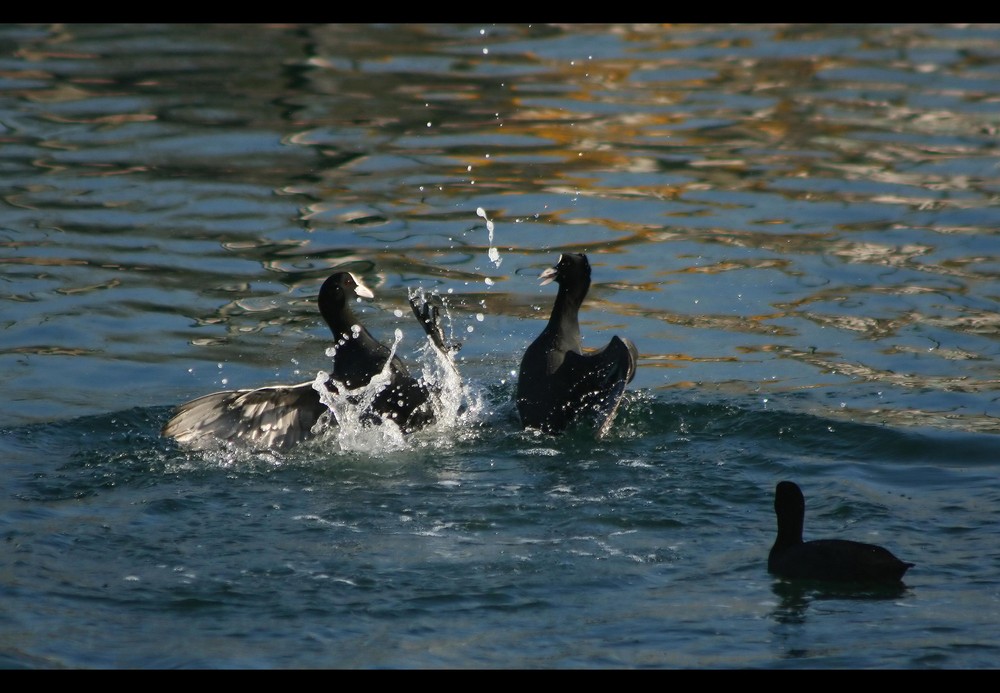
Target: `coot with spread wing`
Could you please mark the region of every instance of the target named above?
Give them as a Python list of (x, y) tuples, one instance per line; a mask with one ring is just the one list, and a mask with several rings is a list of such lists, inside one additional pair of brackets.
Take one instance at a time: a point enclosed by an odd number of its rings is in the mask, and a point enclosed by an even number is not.
[(555, 434), (563, 431), (576, 421), (588, 418), (592, 420), (596, 437), (600, 438), (607, 434), (624, 394), (626, 385), (633, 380), (638, 358), (637, 349), (631, 340), (615, 336), (600, 350), (583, 352), (578, 315), (591, 283), (591, 267), (585, 254), (563, 253), (555, 266), (542, 272), (540, 276), (542, 286), (555, 280), (559, 287), (548, 324), (523, 355), (517, 384), (516, 403), (522, 426)]
[[(316, 388), (320, 386), (334, 394), (345, 388), (348, 393), (366, 387), (384, 368), (392, 350), (375, 339), (359, 321), (350, 306), (357, 297), (373, 298), (373, 293), (350, 272), (336, 272), (323, 283), (318, 296), (319, 310), (337, 341), (331, 378), (319, 385), (312, 381), (291, 385), (280, 385), (212, 393), (180, 405), (161, 432), (189, 449), (208, 449), (229, 443), (251, 449), (286, 450), (316, 434), (314, 429), (322, 416), (330, 411)], [(394, 354), (388, 369), (389, 381), (362, 413), (361, 421), (378, 425), (386, 419), (392, 420), (405, 432), (412, 432), (433, 422), (435, 417), (431, 401), (431, 386), (409, 374), (406, 364)], [(437, 348), (445, 350), (437, 306), (428, 300), (418, 304), (416, 297), (411, 297), (411, 305), (423, 328)]]

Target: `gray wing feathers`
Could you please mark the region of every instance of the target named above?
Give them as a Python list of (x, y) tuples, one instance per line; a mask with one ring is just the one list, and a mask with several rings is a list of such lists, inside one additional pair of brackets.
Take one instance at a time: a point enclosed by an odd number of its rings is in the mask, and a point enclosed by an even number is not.
[(163, 434), (173, 438), (182, 446), (195, 450), (214, 448), (230, 442), (246, 448), (284, 450), (313, 435), (312, 428), (323, 413), (329, 411), (321, 401), (311, 382), (296, 385), (218, 392), (203, 396), (181, 405), (163, 428)]

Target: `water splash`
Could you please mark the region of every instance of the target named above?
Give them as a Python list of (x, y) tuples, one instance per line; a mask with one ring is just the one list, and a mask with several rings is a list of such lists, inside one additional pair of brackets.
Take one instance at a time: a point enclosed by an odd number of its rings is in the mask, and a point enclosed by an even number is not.
[(503, 260), (500, 257), (498, 248), (493, 246), (494, 238), (494, 225), (493, 221), (489, 219), (485, 211), (482, 207), (478, 207), (476, 211), (477, 215), (485, 220), (488, 233), (488, 242), (489, 246), (488, 253), (488, 257), (498, 269)]
[[(478, 421), (483, 410), (483, 397), (472, 384), (463, 379), (452, 357), (453, 351), (440, 349), (428, 335), (417, 351), (416, 366), (421, 369), (418, 379), (432, 393), (429, 402), (434, 414), (434, 422), (420, 430), (409, 434), (404, 433), (395, 421), (384, 417), (378, 425), (365, 418), (378, 394), (390, 384), (392, 376), (390, 364), (403, 340), (404, 332), (397, 327), (387, 361), (381, 372), (375, 375), (367, 385), (349, 391), (327, 371), (319, 371), (311, 384), (330, 411), (319, 418), (312, 431), (319, 435), (314, 442), (326, 446), (333, 445), (339, 452), (362, 452), (375, 456), (383, 453), (421, 446), (430, 441), (435, 445), (447, 445), (473, 428)], [(423, 288), (410, 295), (426, 301)], [(327, 349), (327, 355), (335, 360), (337, 345)], [(457, 342), (449, 339), (448, 348), (457, 351)], [(416, 377), (415, 369), (411, 363), (411, 373)], [(327, 383), (333, 383), (337, 389), (327, 387)], [(450, 326), (452, 317), (445, 311)]]
[(461, 348), (461, 343), (454, 338), (452, 317), (446, 301), (437, 293), (429, 295), (420, 287), (408, 293), (409, 299), (418, 301), (420, 305), (435, 301), (440, 303), (449, 334), (440, 333), (440, 345), (428, 334), (419, 351), (419, 360), (424, 369), (421, 378), (433, 394), (431, 399), (436, 421), (430, 429), (436, 433), (447, 432), (452, 436), (459, 436), (478, 422), (484, 410), (483, 393), (468, 379), (462, 377), (453, 355)]

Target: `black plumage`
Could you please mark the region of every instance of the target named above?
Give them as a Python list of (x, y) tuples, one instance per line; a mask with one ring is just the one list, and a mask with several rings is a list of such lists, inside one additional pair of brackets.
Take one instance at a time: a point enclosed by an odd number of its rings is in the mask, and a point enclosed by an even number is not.
[[(179, 406), (161, 433), (190, 449), (210, 449), (230, 442), (245, 448), (285, 450), (315, 435), (317, 422), (330, 411), (312, 381), (297, 384), (218, 392), (203, 396)], [(384, 368), (392, 350), (376, 340), (355, 316), (350, 304), (358, 297), (373, 298), (373, 293), (350, 272), (336, 272), (323, 283), (318, 296), (319, 310), (337, 341), (331, 377), (320, 386), (335, 394), (343, 387), (348, 393), (366, 387)], [(411, 376), (404, 362), (394, 354), (389, 367), (387, 383), (361, 413), (361, 421), (370, 424), (379, 424), (390, 418), (407, 434), (434, 422), (435, 416), (431, 400), (432, 390), (428, 384)], [(411, 297), (411, 305), (427, 335), (447, 354), (454, 349), (445, 347), (438, 320), (439, 312), (436, 304)], [(348, 401), (357, 404), (357, 395), (346, 394)], [(331, 414), (330, 423), (337, 423)]]
[(548, 324), (542, 332), (527, 349), (522, 359), (517, 384), (516, 403), (522, 426), (554, 434), (562, 432), (579, 419), (591, 419), (596, 437), (601, 438), (608, 432), (628, 384), (634, 377), (638, 356), (635, 345), (628, 339), (615, 336), (601, 349), (584, 353), (582, 346), (578, 315), (591, 283), (591, 267), (585, 254), (563, 253), (555, 266), (544, 271), (540, 276), (542, 285), (555, 281), (559, 287)]
[(843, 539), (826, 539), (803, 541), (805, 502), (802, 492), (798, 485), (790, 481), (780, 481), (776, 487), (774, 504), (778, 528), (777, 536), (768, 556), (768, 571), (785, 579), (851, 583), (865, 583), (889, 585), (899, 585), (906, 571), (915, 564), (900, 560), (889, 551), (881, 546)]

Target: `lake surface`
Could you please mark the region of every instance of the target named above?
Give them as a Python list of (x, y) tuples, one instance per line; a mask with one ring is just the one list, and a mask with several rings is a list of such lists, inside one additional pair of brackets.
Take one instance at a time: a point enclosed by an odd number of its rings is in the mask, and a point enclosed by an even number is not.
[[(0, 533), (0, 668), (594, 668), (996, 668), (1000, 651), (1000, 25), (18, 25), (0, 25)], [(286, 453), (187, 453), (159, 434), (175, 405), (212, 391), (309, 380), (330, 367), (330, 337), (314, 301), (323, 279), (342, 268), (360, 275), (376, 295), (357, 309), (365, 325), (411, 365), (431, 378), (433, 363), (406, 301), (409, 289), (445, 297), (448, 334), (462, 342), (463, 411), (407, 438), (389, 429), (344, 430)], [(564, 252), (586, 252), (594, 280), (580, 317), (585, 347), (601, 347), (616, 333), (636, 342), (641, 361), (610, 434), (599, 442), (580, 427), (558, 437), (522, 430), (511, 402), (520, 356), (545, 325), (557, 288), (537, 279)], [(765, 567), (775, 532), (772, 492), (782, 478), (799, 482), (807, 499), (805, 538), (840, 537), (881, 544), (914, 565), (900, 590), (841, 590), (776, 580)]]

